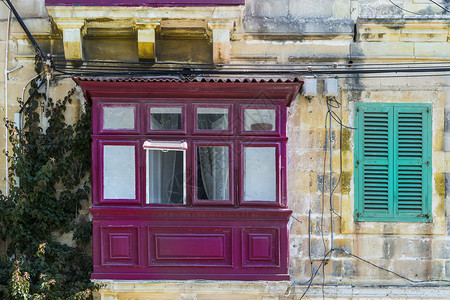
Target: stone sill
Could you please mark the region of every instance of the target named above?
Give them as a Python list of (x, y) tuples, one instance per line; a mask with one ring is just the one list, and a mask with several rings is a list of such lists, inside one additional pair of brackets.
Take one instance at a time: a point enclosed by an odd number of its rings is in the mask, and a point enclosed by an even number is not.
[[(284, 299), (291, 299), (294, 295), (301, 296), (308, 286), (304, 285), (291, 286), (291, 282), (285, 281), (274, 282), (260, 281), (245, 282), (241, 281), (200, 281), (196, 280), (188, 281), (137, 281), (93, 280), (93, 282), (105, 285), (99, 292), (103, 299), (156, 299), (164, 297), (160, 299), (208, 299), (204, 297), (212, 296), (216, 299), (232, 299), (233, 297), (249, 299), (269, 299), (273, 300)], [(384, 299), (391, 298), (438, 299), (450, 299), (450, 286), (414, 286), (394, 285), (366, 286), (344, 285), (328, 285), (324, 287), (314, 284), (305, 295), (309, 299), (320, 299), (324, 296), (328, 298)]]
[(141, 299), (154, 295), (159, 295), (165, 298), (176, 299), (175, 296), (179, 295), (181, 299), (185, 299), (181, 295), (189, 295), (191, 299), (197, 299), (197, 295), (199, 296), (214, 295), (215, 299), (230, 299), (236, 295), (248, 295), (252, 299), (263, 296), (276, 297), (285, 295), (289, 290), (291, 283), (288, 281), (203, 281), (196, 280), (178, 281), (138, 281), (100, 280), (93, 280), (93, 282), (105, 285), (99, 292), (103, 299), (120, 299), (122, 294), (126, 294), (126, 299), (130, 299), (130, 295), (134, 299)]

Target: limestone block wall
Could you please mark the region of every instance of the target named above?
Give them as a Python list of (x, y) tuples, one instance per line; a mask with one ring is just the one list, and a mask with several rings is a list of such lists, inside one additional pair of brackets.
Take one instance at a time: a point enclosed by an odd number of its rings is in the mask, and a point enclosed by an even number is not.
[[(288, 201), (294, 217), (290, 223), (290, 265), (291, 283), (297, 286), (297, 292), (301, 293), (311, 275), (310, 252), (315, 269), (331, 245), (329, 148), (333, 149), (333, 178), (331, 186), (336, 186), (332, 199), (334, 208), (339, 215), (333, 217), (334, 245), (378, 265), (414, 280), (450, 279), (450, 219), (448, 215), (450, 207), (450, 75), (435, 76), (431, 74), (395, 74), (375, 76), (339, 76), (339, 101), (342, 107), (333, 109), (345, 125), (354, 126), (354, 103), (362, 102), (432, 103), (433, 132), (432, 223), (353, 222), (354, 194), (354, 132), (350, 129), (341, 129), (335, 121), (332, 125), (332, 144), (327, 141), (328, 128), (326, 99), (323, 95), (323, 77), (319, 77), (319, 95), (310, 99), (300, 95), (288, 111), (288, 184), (289, 190)], [(246, 0), (242, 24), (238, 25), (231, 34), (230, 63), (320, 64), (417, 63), (441, 62), (450, 65), (450, 15), (441, 8), (424, 0), (405, 1), (396, 0), (397, 7), (386, 0), (319, 0)], [(12, 20), (10, 38), (6, 42), (7, 11), (3, 6), (0, 10), (0, 115), (4, 119), (7, 106), (10, 120), (19, 109), (17, 98), (21, 98), (25, 85), (35, 74), (33, 49), (17, 22)], [(405, 286), (406, 280), (337, 251), (324, 269), (325, 283), (343, 286), (388, 285)], [(62, 56), (64, 52), (61, 35), (48, 18), (43, 0), (13, 0), (14, 4), (32, 33), (43, 46), (44, 50)], [(248, 294), (259, 294), (255, 299), (279, 299), (294, 297), (291, 293), (281, 294), (288, 285), (269, 289), (252, 288), (242, 299), (250, 299)], [(52, 82), (50, 93), (52, 98), (62, 98), (74, 84), (70, 78)], [(184, 285), (170, 285), (173, 299), (196, 299), (196, 291)], [(83, 97), (79, 92), (78, 99), (68, 109), (67, 118), (70, 123), (77, 118)], [(132, 42), (122, 42), (115, 55), (138, 50)], [(6, 161), (0, 157), (0, 189), (5, 190)], [(227, 282), (214, 286), (202, 286), (202, 295), (211, 295), (210, 290), (226, 290)], [(24, 67), (10, 73), (5, 80), (5, 48), (10, 49), (6, 68)], [(5, 149), (4, 127), (0, 127), (0, 150)], [(91, 57), (99, 58), (100, 49), (85, 49)], [(321, 283), (323, 273), (320, 269), (315, 283)], [(5, 81), (8, 85), (7, 102), (5, 98)], [(111, 35), (107, 43), (117, 45)], [(203, 45), (200, 52), (207, 52), (209, 48)], [(241, 287), (232, 286), (235, 295)], [(203, 57), (211, 58), (213, 54), (207, 53)], [(447, 1), (437, 1), (446, 7)], [(167, 47), (171, 48), (175, 42), (171, 41)], [(127, 57), (137, 57), (137, 52)], [(159, 284), (158, 293), (163, 293)]]
[[(442, 279), (448, 276), (448, 257), (449, 242), (444, 211), (445, 200), (444, 179), (448, 163), (443, 147), (444, 110), (445, 92), (449, 83), (447, 78), (434, 79), (432, 84), (424, 78), (374, 78), (372, 79), (342, 79), (340, 83), (342, 87), (340, 100), (343, 107), (334, 111), (342, 118), (344, 125), (353, 126), (354, 103), (361, 102), (431, 103), (433, 107), (433, 223), (353, 222), (354, 191), (353, 131), (344, 128), (342, 132), (342, 145), (340, 141), (340, 126), (335, 121), (332, 128), (333, 168), (333, 185), (337, 185), (333, 198), (334, 209), (339, 212), (341, 217), (334, 216), (334, 246), (345, 250), (390, 270), (412, 279)], [(290, 206), (294, 211), (295, 218), (291, 223), (291, 273), (297, 282), (305, 281), (310, 277), (309, 238), (311, 238), (312, 257), (317, 267), (325, 252), (331, 248), (330, 222), (329, 144), (327, 140), (326, 101), (322, 96), (312, 100), (310, 104), (307, 98), (300, 97), (289, 112), (289, 196)], [(342, 253), (338, 252), (325, 268), (326, 282), (340, 284), (365, 284), (369, 278), (372, 284), (403, 284), (403, 280), (395, 276)], [(311, 210), (311, 233), (308, 232), (308, 214)], [(342, 166), (339, 160), (342, 151)]]

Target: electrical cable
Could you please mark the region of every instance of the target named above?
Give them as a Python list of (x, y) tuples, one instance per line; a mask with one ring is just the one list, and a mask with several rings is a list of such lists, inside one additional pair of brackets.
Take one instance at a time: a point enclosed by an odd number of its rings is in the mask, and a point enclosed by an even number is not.
[(392, 274), (409, 282), (412, 283), (416, 284), (434, 282), (441, 282), (450, 283), (450, 280), (433, 279), (431, 280), (417, 280), (411, 279), (398, 273), (382, 267), (375, 264), (369, 261), (350, 252), (344, 249), (338, 248), (332, 249), (334, 251), (340, 251), (344, 253), (349, 256), (353, 257), (379, 269)]
[[(183, 67), (188, 66), (194, 67), (197, 66), (203, 68), (207, 66), (215, 68), (220, 67), (220, 68), (239, 67), (266, 67), (268, 66), (276, 68), (285, 67), (307, 67), (318, 66), (330, 68), (344, 67), (351, 68), (358, 66), (391, 66), (420, 65), (450, 64), (450, 61), (415, 62), (411, 63), (407, 62), (399, 62), (395, 63), (391, 62), (387, 63), (356, 63), (352, 62), (346, 63), (322, 63), (318, 62), (313, 64), (309, 63), (297, 63), (281, 64), (275, 63), (253, 64), (234, 63), (232, 64), (222, 64), (218, 65), (213, 63), (193, 63), (166, 61), (149, 62), (127, 61), (97, 60), (84, 60), (81, 62), (77, 60), (68, 60), (55, 58), (55, 63), (71, 66), (76, 66), (81, 63), (86, 64), (95, 64), (99, 65), (110, 64), (119, 65), (123, 64), (128, 65), (147, 65), (151, 66), (158, 65), (178, 65)], [(347, 58), (351, 60), (351, 57)]]
[[(143, 69), (139, 68), (133, 69), (112, 69), (107, 73), (104, 68), (96, 67), (92, 67), (84, 69), (81, 68), (77, 70), (71, 69), (61, 69), (55, 66), (55, 72), (67, 75), (79, 77), (88, 76), (126, 77), (133, 76), (149, 76), (154, 75), (161, 76), (165, 75), (170, 76), (195, 77), (226, 76), (237, 76), (240, 78), (247, 77), (269, 77), (268, 80), (273, 79), (273, 77), (296, 77), (316, 75), (316, 76), (325, 75), (340, 75), (341, 78), (357, 78), (362, 76), (369, 78), (366, 74), (396, 74), (395, 76), (390, 75), (376, 76), (371, 76), (375, 78), (402, 77), (422, 77), (425, 75), (417, 76), (420, 73), (427, 73), (427, 78), (433, 75), (446, 76), (450, 76), (450, 67), (434, 68), (418, 68), (396, 69), (362, 69), (340, 70), (315, 70), (310, 72), (303, 70), (253, 70), (225, 69), (221, 70), (215, 69), (204, 70), (184, 69)], [(398, 74), (399, 73), (415, 73), (413, 74)], [(447, 72), (444, 74), (436, 74), (436, 73)], [(350, 76), (355, 74), (359, 76)]]
[[(362, 261), (372, 266), (381, 270), (392, 274), (407, 281), (416, 285), (418, 284), (434, 282), (450, 283), (450, 280), (435, 279), (427, 280), (419, 280), (411, 279), (398, 273), (385, 268), (378, 265), (369, 261), (344, 249), (340, 248), (332, 248), (325, 254), (325, 258), (329, 256), (331, 252), (339, 251), (349, 256)], [(326, 264), (328, 260), (323, 259), (309, 280), (304, 284), (308, 283), (307, 287), (300, 298), (302, 300), (310, 288), (314, 279), (317, 275), (319, 270), (322, 268), (323, 264)], [(295, 286), (294, 289), (295, 292)]]
[(29, 97), (26, 102), (24, 102), (19, 112), (21, 114), (25, 108), (31, 100), (38, 92), (39, 88), (45, 83), (46, 83), (47, 80), (45, 79), (43, 79), (40, 83), (38, 87), (36, 89), (35, 88), (33, 92)]
[[(201, 70), (210, 69), (219, 70), (240, 70), (244, 71), (249, 70), (268, 70), (288, 68), (290, 71), (293, 68), (303, 67), (303, 72), (314, 72), (314, 70), (324, 71), (339, 70), (343, 68), (348, 70), (363, 69), (359, 66), (367, 67), (368, 66), (386, 66), (382, 69), (389, 70), (402, 71), (414, 69), (424, 69), (428, 66), (435, 66), (430, 70), (436, 70), (437, 68), (448, 68), (444, 66), (450, 64), (450, 62), (440, 61), (442, 62), (402, 63), (395, 63), (349, 64), (325, 64), (315, 63), (313, 69), (309, 71), (309, 69), (313, 68), (311, 64), (234, 64), (220, 65), (201, 63), (190, 63), (158, 62), (153, 63), (143, 62), (115, 61), (90, 61), (92, 60), (83, 61), (81, 65), (79, 61), (76, 63), (72, 61), (56, 60), (54, 65), (68, 69), (80, 69), (88, 67), (94, 67), (103, 68), (108, 67), (118, 69), (130, 68), (147, 69), (151, 68), (156, 69), (160, 68), (164, 69), (177, 67), (178, 68), (194, 69), (197, 68)], [(381, 70), (377, 68), (373, 70)], [(397, 67), (402, 65), (402, 68)]]
[[(321, 260), (321, 262), (316, 270), (314, 274), (310, 280), (307, 287), (299, 299), (301, 300), (306, 294), (310, 288), (312, 284), (314, 278), (317, 276), (318, 272), (321, 268), (324, 263), (326, 263), (325, 260)], [(326, 258), (328, 256), (330, 252), (335, 251), (333, 250), (329, 250), (328, 253), (325, 254)]]
[(14, 15), (16, 19), (32, 43), (35, 49), (38, 53), (42, 61), (45, 61), (45, 57), (44, 53), (37, 42), (36, 41), (33, 36), (30, 32), (18, 13), (13, 5), (10, 0), (6, 0), (2, 0), (5, 4), (5, 1), (6, 1), (8, 7), (10, 8)]
[(407, 10), (394, 3), (392, 0), (389, 0), (390, 3), (401, 10), (402, 10), (409, 13), (417, 15), (427, 15), (425, 14), (420, 13)]
[[(416, 284), (436, 282), (450, 283), (450, 280), (442, 280), (438, 279), (434, 280), (414, 280), (400, 274), (375, 264), (348, 251), (344, 249), (331, 247), (329, 251), (325, 251), (324, 257), (316, 270), (314, 272), (311, 254), (311, 243), (309, 247), (311, 269), (312, 273), (311, 278), (307, 281), (308, 285), (300, 298), (301, 299), (306, 295), (312, 284), (314, 279), (317, 275), (319, 270), (322, 269), (322, 297), (325, 297), (324, 287), (325, 285), (325, 274), (324, 267), (331, 258), (334, 251), (339, 251), (344, 253), (347, 255), (360, 260), (370, 265), (386, 272), (388, 272), (411, 283)], [(340, 143), (341, 147), (340, 156), (340, 174), (338, 183), (332, 188), (331, 178), (330, 181), (330, 201), (332, 201), (332, 196), (339, 183), (342, 172), (342, 134), (344, 126), (339, 117), (332, 109), (341, 107), (341, 104), (333, 97), (329, 97), (327, 100), (327, 107), (328, 107), (325, 120), (325, 129), (327, 129), (328, 116), (330, 116), (330, 122), (334, 112), (339, 121), (340, 127)], [(325, 183), (323, 179), (322, 184), (322, 216), (321, 231), (323, 242), (324, 242), (323, 228), (324, 200), (324, 195)], [(331, 222), (333, 222), (333, 213), (337, 215), (337, 213), (332, 209), (330, 209), (331, 215)], [(309, 241), (311, 241), (311, 227), (309, 224)], [(325, 152), (324, 159), (324, 170), (326, 163), (326, 156), (327, 152)], [(330, 140), (329, 150), (332, 151), (331, 142), (331, 136), (329, 136)], [(309, 217), (310, 218), (311, 211), (310, 210)], [(294, 218), (299, 222), (301, 223), (298, 219)], [(332, 168), (331, 163), (329, 168)], [(329, 135), (331, 134), (331, 129)], [(333, 240), (333, 235), (331, 237)], [(295, 293), (295, 286), (294, 291)]]
[(445, 7), (438, 3), (433, 0), (428, 0), (445, 11), (450, 13), (450, 10), (449, 10)]

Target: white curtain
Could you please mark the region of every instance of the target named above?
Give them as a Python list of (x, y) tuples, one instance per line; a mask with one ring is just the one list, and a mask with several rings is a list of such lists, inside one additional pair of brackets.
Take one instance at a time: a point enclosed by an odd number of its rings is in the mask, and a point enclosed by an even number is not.
[(148, 150), (148, 162), (147, 171), (149, 196), (148, 203), (161, 203), (165, 204), (172, 203), (180, 203), (183, 198), (183, 191), (182, 182), (180, 182), (180, 174), (182, 177), (182, 152), (178, 151), (170, 151), (164, 152), (160, 150)]
[(201, 172), (201, 178), (203, 186), (207, 199), (200, 199), (203, 200), (229, 200), (229, 160), (228, 147), (224, 146), (217, 146), (213, 147), (198, 147), (198, 166)]

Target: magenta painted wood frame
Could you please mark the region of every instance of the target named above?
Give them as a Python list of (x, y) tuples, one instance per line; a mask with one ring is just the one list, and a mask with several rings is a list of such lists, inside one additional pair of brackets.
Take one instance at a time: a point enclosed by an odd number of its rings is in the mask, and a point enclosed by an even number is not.
[[(193, 155), (194, 157), (192, 161), (193, 162), (192, 173), (192, 187), (193, 185), (192, 193), (193, 205), (206, 205), (210, 206), (223, 205), (234, 205), (235, 201), (235, 194), (234, 192), (235, 188), (233, 183), (235, 182), (234, 175), (234, 170), (235, 170), (233, 157), (235, 148), (232, 142), (217, 142), (219, 141), (212, 142), (208, 142), (205, 141), (201, 142), (195, 142), (193, 146)], [(228, 168), (229, 166), (229, 185), (229, 200), (202, 200), (197, 198), (197, 192), (198, 182), (199, 178), (197, 178), (198, 168), (197, 159), (197, 151), (198, 147), (213, 147), (216, 146), (224, 146), (228, 147), (229, 163)]]
[[(93, 215), (93, 254), (94, 266), (93, 279), (131, 280), (198, 279), (221, 280), (289, 280), (288, 267), (288, 222), (291, 211), (287, 209), (286, 164), (286, 106), (294, 99), (300, 88), (301, 83), (257, 82), (234, 83), (226, 82), (106, 82), (75, 79), (93, 105), (92, 166), (93, 182), (93, 206), (90, 210)], [(187, 193), (186, 205), (162, 205), (146, 204), (145, 175), (146, 170), (144, 142), (148, 139), (158, 141), (187, 141), (189, 147), (186, 151)], [(196, 200), (196, 146), (229, 146), (230, 197), (228, 201)], [(103, 145), (134, 145), (136, 150), (136, 199), (103, 199), (102, 192), (103, 162), (102, 149)], [(262, 201), (243, 202), (243, 148), (248, 147), (276, 147), (276, 201), (270, 203)], [(106, 132), (99, 126), (101, 120), (100, 107), (106, 103), (110, 105), (129, 104), (136, 107), (136, 132)], [(174, 134), (148, 130), (148, 115), (149, 107), (162, 104), (166, 106), (182, 106), (185, 113), (184, 129)], [(266, 135), (261, 132), (242, 132), (242, 111), (243, 107), (274, 107), (277, 112), (277, 130)], [(229, 131), (221, 134), (196, 130), (195, 107), (229, 107)]]
[[(140, 112), (139, 107), (137, 103), (114, 103), (100, 102), (102, 103), (97, 103), (95, 111), (96, 115), (98, 112), (99, 116), (97, 120), (98, 123), (94, 125), (97, 131), (101, 134), (138, 134), (140, 131), (140, 125), (138, 120), (140, 119)], [(107, 108), (125, 108), (123, 107), (129, 108), (133, 108), (134, 112), (134, 129), (123, 129), (119, 128), (117, 129), (113, 129), (105, 128), (104, 123), (104, 109)]]
[(287, 224), (291, 211), (286, 209), (239, 209), (197, 208), (188, 210), (180, 208), (162, 208), (150, 210), (134, 208), (95, 207), (89, 210), (93, 213), (93, 247), (94, 269), (91, 279), (128, 280), (175, 280), (198, 279), (231, 280), (289, 280), (288, 267), (288, 244), (289, 240)]
[(148, 6), (152, 7), (169, 6), (206, 6), (239, 5), (244, 5), (246, 0), (46, 0), (45, 3), (48, 6)]
[[(193, 126), (193, 134), (216, 135), (230, 135), (234, 133), (235, 127), (235, 121), (233, 117), (235, 114), (233, 110), (233, 105), (218, 105), (198, 104), (193, 103), (192, 107), (192, 111), (191, 115), (193, 118), (194, 125)], [(228, 130), (212, 130), (198, 129), (198, 119), (197, 112), (198, 108), (211, 108), (228, 109)]]
[[(96, 160), (98, 160), (98, 168), (93, 175), (93, 187), (95, 184), (98, 197), (94, 196), (93, 204), (105, 204), (128, 205), (134, 205), (141, 204), (141, 197), (140, 193), (141, 189), (141, 185), (143, 185), (141, 174), (139, 166), (140, 156), (141, 158), (140, 151), (141, 146), (139, 141), (122, 141), (116, 140), (110, 139), (112, 140), (97, 140), (93, 142), (98, 145), (94, 148), (99, 150), (97, 152)], [(135, 151), (135, 199), (108, 199), (104, 197), (104, 184), (103, 180), (104, 164), (104, 146), (133, 146)]]
[[(241, 124), (240, 128), (241, 134), (246, 135), (279, 135), (286, 136), (286, 127), (284, 122), (284, 126), (281, 126), (280, 123), (282, 121), (282, 117), (280, 114), (280, 105), (263, 105), (254, 103), (252, 104), (246, 104), (240, 106), (240, 116)], [(252, 109), (271, 110), (275, 110), (275, 128), (272, 130), (245, 130), (245, 119), (244, 117), (246, 109)]]
[[(145, 129), (144, 133), (147, 134), (175, 135), (186, 134), (186, 127), (187, 129), (186, 120), (186, 105), (184, 104), (170, 103), (166, 104), (160, 103), (153, 103), (149, 104), (144, 104), (144, 111)], [(181, 108), (181, 129), (177, 130), (178, 129), (172, 130), (165, 130), (151, 129), (151, 119), (150, 114), (152, 108)]]
[(288, 203), (282, 203), (281, 200), (283, 197), (282, 193), (286, 184), (286, 180), (282, 177), (281, 158), (286, 156), (286, 152), (282, 152), (285, 148), (281, 150), (281, 143), (265, 142), (248, 142), (240, 144), (240, 153), (244, 153), (244, 148), (249, 147), (275, 147), (276, 188), (276, 197), (275, 201), (244, 201), (244, 175), (245, 171), (244, 164), (244, 155), (239, 156), (241, 166), (239, 174), (239, 206), (286, 206)]

